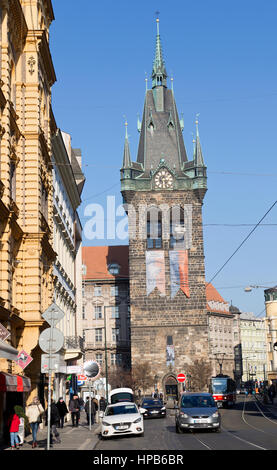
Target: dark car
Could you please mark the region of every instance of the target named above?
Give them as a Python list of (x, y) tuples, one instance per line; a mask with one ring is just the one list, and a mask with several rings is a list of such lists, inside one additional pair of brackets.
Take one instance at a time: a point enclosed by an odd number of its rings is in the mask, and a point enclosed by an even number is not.
[(161, 400), (153, 398), (147, 398), (143, 399), (141, 404), (140, 411), (144, 418), (153, 417), (166, 417), (166, 409), (164, 405), (161, 401)]
[(193, 429), (209, 429), (220, 433), (221, 420), (221, 416), (212, 395), (208, 393), (194, 393), (186, 392), (181, 395), (178, 406), (176, 406), (176, 432), (179, 433), (186, 430)]

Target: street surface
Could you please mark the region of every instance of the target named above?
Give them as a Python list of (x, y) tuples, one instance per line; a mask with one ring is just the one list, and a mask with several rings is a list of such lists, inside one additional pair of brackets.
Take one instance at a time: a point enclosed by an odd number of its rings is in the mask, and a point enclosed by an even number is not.
[(160, 418), (148, 419), (144, 420), (145, 429), (143, 437), (122, 436), (110, 438), (103, 441), (99, 435), (98, 440), (94, 449), (99, 451), (112, 450), (116, 451), (125, 450), (238, 450), (277, 450), (277, 405), (264, 405), (259, 398), (251, 397), (238, 396), (236, 405), (231, 409), (220, 409), (222, 420), (222, 428), (221, 433), (216, 433), (209, 431), (202, 430), (177, 434), (175, 430), (175, 410), (167, 410), (167, 417), (164, 419)]

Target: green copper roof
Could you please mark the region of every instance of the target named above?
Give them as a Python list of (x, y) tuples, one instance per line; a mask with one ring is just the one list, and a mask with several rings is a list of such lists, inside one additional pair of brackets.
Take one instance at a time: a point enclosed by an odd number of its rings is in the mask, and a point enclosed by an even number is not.
[(165, 67), (165, 63), (163, 59), (161, 43), (159, 31), (159, 19), (156, 20), (157, 24), (156, 46), (156, 47), (154, 63), (153, 62), (152, 79), (152, 88), (156, 87), (157, 86), (167, 86), (167, 85), (166, 81), (167, 75)]
[(131, 166), (131, 161), (129, 145), (127, 127), (127, 122), (125, 122), (125, 136), (124, 151), (123, 160), (123, 164), (122, 168), (125, 169), (130, 168)]

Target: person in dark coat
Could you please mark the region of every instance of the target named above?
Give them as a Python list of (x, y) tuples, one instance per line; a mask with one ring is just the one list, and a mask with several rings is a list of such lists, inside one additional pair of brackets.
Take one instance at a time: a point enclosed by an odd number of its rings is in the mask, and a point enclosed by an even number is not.
[(91, 413), (91, 424), (93, 425), (95, 421), (95, 417), (96, 411), (95, 404), (92, 399), (91, 400), (88, 396), (85, 405), (85, 410), (87, 418), (87, 424), (89, 424), (90, 422), (90, 415)]
[(74, 394), (72, 399), (70, 401), (69, 406), (69, 410), (71, 413), (72, 423), (72, 427), (78, 427), (79, 423), (80, 415), (81, 404), (79, 398), (77, 394)]
[[(52, 446), (53, 442), (53, 434), (55, 437), (56, 442), (61, 443), (61, 442), (58, 431), (57, 430), (57, 426), (59, 422), (60, 418), (59, 412), (57, 407), (53, 400), (51, 401), (50, 418), (50, 443)], [(48, 414), (48, 408), (46, 411), (46, 424), (47, 426)]]
[(102, 396), (99, 401), (99, 407), (100, 411), (105, 411), (106, 407), (106, 401), (104, 397)]
[(275, 388), (273, 384), (271, 384), (268, 390), (268, 394), (272, 404), (274, 403), (274, 399), (276, 394)]
[(61, 396), (56, 404), (59, 414), (59, 418), (60, 416), (58, 427), (63, 428), (64, 424), (64, 418), (68, 412), (68, 409), (65, 402)]

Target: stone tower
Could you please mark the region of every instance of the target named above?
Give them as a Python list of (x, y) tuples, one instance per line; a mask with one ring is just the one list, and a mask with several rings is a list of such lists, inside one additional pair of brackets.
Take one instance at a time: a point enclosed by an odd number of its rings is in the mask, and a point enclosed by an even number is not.
[(167, 395), (176, 395), (181, 388), (176, 379), (179, 372), (186, 372), (186, 367), (196, 359), (208, 359), (208, 333), (206, 303), (204, 258), (202, 224), (202, 204), (207, 187), (206, 168), (204, 164), (200, 142), (197, 121), (193, 160), (188, 161), (182, 134), (183, 128), (183, 121), (179, 119), (173, 91), (173, 87), (167, 89), (167, 75), (162, 52), (159, 30), (159, 21), (157, 18), (157, 28), (156, 47), (152, 75), (152, 89), (146, 89), (144, 108), (142, 122), (138, 121), (140, 136), (136, 163), (131, 161), (127, 130), (125, 140), (123, 162), (121, 170), (121, 190), (129, 222), (129, 260), (131, 323), (131, 353), (132, 369), (137, 363), (146, 361), (150, 363), (154, 380), (154, 386)]

